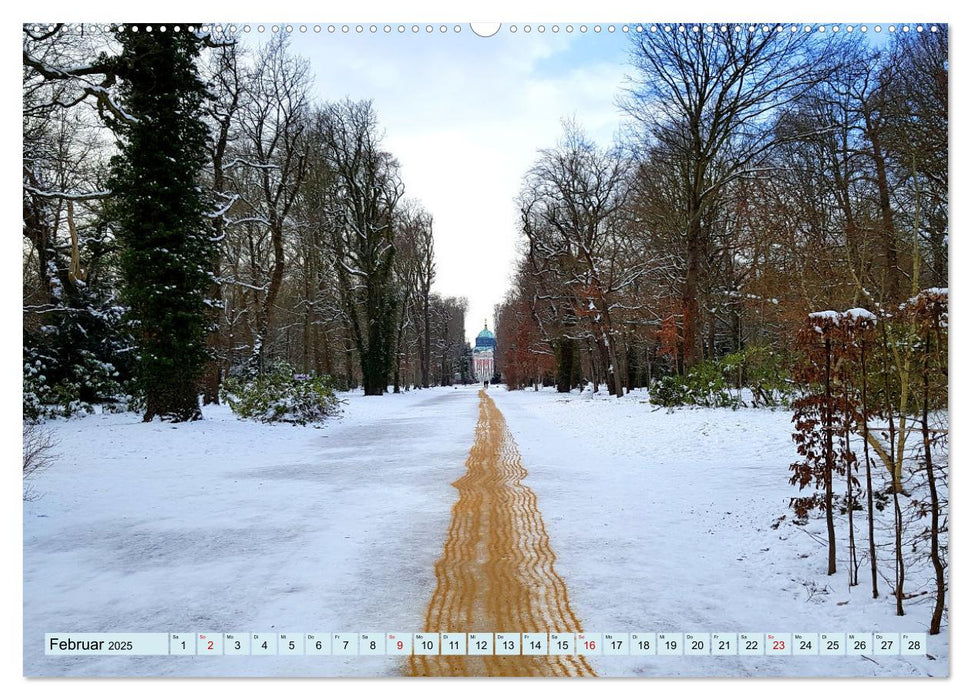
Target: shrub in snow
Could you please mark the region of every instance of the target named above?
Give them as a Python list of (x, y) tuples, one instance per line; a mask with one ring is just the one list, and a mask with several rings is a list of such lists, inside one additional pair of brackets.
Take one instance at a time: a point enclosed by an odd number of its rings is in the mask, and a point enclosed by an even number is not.
[(36, 348), (25, 347), (23, 370), (23, 419), (35, 422), (44, 418), (69, 417), (94, 411), (93, 405), (99, 403), (117, 403), (124, 392), (117, 369), (109, 362), (103, 361), (94, 353), (84, 348), (73, 349), (70, 357), (66, 359), (53, 350), (43, 352)]
[[(23, 419), (32, 422), (36, 422), (44, 418), (69, 417), (80, 414), (92, 413), (94, 409), (91, 402), (85, 399), (85, 394), (90, 394), (92, 385), (106, 392), (118, 393), (122, 390), (118, 383), (109, 378), (106, 379), (93, 373), (88, 375), (88, 382), (63, 378), (54, 383), (50, 382), (44, 364), (39, 360), (33, 363), (25, 361), (23, 377)], [(115, 400), (105, 398), (106, 401)]]
[(221, 389), (221, 397), (239, 417), (258, 420), (264, 422), (285, 422), (303, 425), (320, 422), (329, 417), (339, 413), (341, 400), (337, 397), (329, 377), (296, 374), (293, 367), (287, 363), (281, 361), (265, 372), (248, 378), (232, 378), (225, 381)]
[(670, 407), (688, 405), (694, 405), (708, 407), (737, 407), (738, 399), (729, 389), (725, 382), (721, 368), (718, 363), (707, 361), (692, 367), (684, 376), (672, 375), (662, 377), (652, 388), (650, 394), (652, 403)]
[(23, 454), (23, 501), (29, 501), (34, 500), (38, 497), (30, 482), (35, 476), (49, 467), (57, 457), (53, 451), (57, 444), (50, 432), (41, 426), (24, 421), (22, 446)]
[(746, 388), (751, 391), (751, 406), (787, 404), (793, 395), (792, 383), (788, 376), (783, 358), (779, 353), (768, 348), (752, 346), (714, 361), (701, 362), (688, 370), (683, 376), (673, 375), (663, 377), (651, 387), (651, 400), (654, 404), (670, 407), (689, 405), (708, 407), (737, 407), (750, 405), (742, 397), (741, 389)]
[(663, 377), (654, 383), (650, 391), (650, 398), (652, 403), (659, 405), (671, 407), (676, 406), (681, 406), (691, 403), (686, 383), (683, 378), (677, 375), (670, 375)]
[[(789, 375), (790, 359), (771, 347), (749, 346), (742, 350), (723, 357), (718, 363), (725, 381), (737, 389), (748, 388), (751, 392), (751, 405), (755, 407), (762, 405), (767, 406), (788, 405), (794, 396), (795, 386)], [(745, 405), (740, 399), (738, 404)]]
[[(34, 421), (48, 417), (65, 417), (92, 412), (94, 405), (115, 402), (126, 392), (123, 385), (128, 377), (132, 343), (122, 319), (123, 309), (116, 304), (112, 295), (103, 289), (103, 275), (95, 280), (89, 279), (84, 283), (76, 279), (70, 289), (58, 286), (61, 296), (56, 295), (49, 310), (37, 315), (25, 313), (23, 339), (23, 418)], [(57, 271), (52, 269), (51, 274), (56, 278)]]

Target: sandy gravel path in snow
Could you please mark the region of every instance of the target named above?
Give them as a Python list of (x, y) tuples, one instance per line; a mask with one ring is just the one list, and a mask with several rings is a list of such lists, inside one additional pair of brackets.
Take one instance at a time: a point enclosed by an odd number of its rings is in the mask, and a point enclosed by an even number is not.
[[(565, 584), (554, 570), (555, 557), (538, 507), (536, 495), (521, 483), (527, 473), (514, 440), (499, 409), (485, 391), (480, 391), (479, 417), (474, 442), (466, 463), (468, 472), (453, 484), (459, 491), (442, 556), (435, 565), (437, 584), (426, 614), (425, 631), (436, 632), (581, 632), (581, 624), (571, 607)], [(405, 672), (416, 676), (590, 676), (596, 675), (583, 656), (447, 656), (415, 656), (410, 657)]]

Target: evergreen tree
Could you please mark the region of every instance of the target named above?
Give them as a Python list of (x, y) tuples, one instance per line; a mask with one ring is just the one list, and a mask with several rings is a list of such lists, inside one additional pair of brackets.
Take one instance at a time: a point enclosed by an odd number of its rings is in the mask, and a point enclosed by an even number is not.
[(194, 65), (203, 41), (188, 31), (147, 31), (144, 25), (130, 25), (118, 37), (123, 49), (117, 60), (116, 73), (120, 80), (121, 113), (110, 121), (120, 139), (120, 154), (113, 159), (110, 186), (121, 251), (123, 290), (139, 351), (136, 378), (146, 406), (144, 418), (180, 421), (199, 419), (198, 386), (206, 356), (207, 294), (215, 245), (203, 195), (198, 183), (206, 156), (206, 129), (202, 120), (202, 105), (207, 93)]

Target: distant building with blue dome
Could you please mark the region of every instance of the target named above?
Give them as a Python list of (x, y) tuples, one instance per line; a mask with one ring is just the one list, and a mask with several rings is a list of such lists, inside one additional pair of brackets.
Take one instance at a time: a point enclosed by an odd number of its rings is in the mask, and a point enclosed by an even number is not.
[(473, 352), (473, 373), (479, 382), (490, 381), (494, 375), (495, 365), (495, 360), (494, 356), (496, 345), (496, 339), (494, 333), (489, 330), (486, 322), (482, 331), (477, 335)]

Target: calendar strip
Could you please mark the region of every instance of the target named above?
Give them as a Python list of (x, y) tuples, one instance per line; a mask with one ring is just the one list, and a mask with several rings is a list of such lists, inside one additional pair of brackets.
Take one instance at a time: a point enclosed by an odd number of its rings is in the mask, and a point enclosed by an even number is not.
[(328, 632), (294, 633), (238, 632), (179, 632), (175, 633), (50, 633), (45, 635), (45, 654), (52, 656), (366, 656), (465, 656), (469, 655), (644, 656), (850, 656), (858, 655), (915, 656), (926, 653), (927, 633), (851, 632), (800, 633), (778, 632), (632, 632), (628, 633), (558, 632), (545, 633), (491, 632), (460, 633), (452, 632)]

